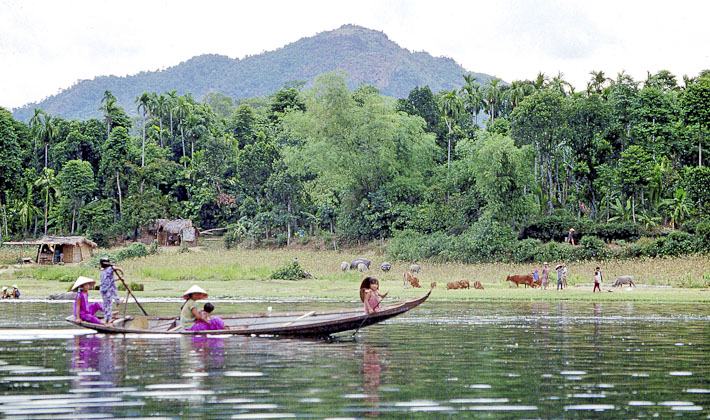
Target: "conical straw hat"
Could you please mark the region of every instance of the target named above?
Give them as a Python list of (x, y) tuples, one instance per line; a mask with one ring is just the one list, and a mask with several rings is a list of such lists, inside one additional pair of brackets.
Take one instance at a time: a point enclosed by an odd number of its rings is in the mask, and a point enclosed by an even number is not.
[(75, 291), (81, 286), (88, 283), (95, 283), (95, 280), (92, 279), (87, 277), (81, 276), (79, 276), (70, 290)]
[(184, 299), (188, 299), (190, 298), (190, 294), (195, 293), (201, 293), (207, 295), (206, 291), (200, 287), (196, 285), (192, 285), (184, 294), (183, 297)]

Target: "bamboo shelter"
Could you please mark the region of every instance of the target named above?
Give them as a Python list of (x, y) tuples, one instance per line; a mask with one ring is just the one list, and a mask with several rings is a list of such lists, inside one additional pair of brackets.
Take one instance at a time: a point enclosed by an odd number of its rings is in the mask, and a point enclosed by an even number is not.
[(78, 263), (92, 259), (93, 248), (97, 247), (96, 243), (82, 236), (71, 236), (67, 237), (53, 236), (44, 236), (43, 238), (32, 241), (4, 242), (3, 245), (14, 246), (38, 246), (36, 260), (37, 264)]
[(193, 246), (198, 245), (199, 231), (192, 223), (191, 219), (178, 219), (174, 220), (164, 220), (158, 221), (157, 236), (158, 244), (162, 246), (178, 246), (184, 244), (188, 246)]

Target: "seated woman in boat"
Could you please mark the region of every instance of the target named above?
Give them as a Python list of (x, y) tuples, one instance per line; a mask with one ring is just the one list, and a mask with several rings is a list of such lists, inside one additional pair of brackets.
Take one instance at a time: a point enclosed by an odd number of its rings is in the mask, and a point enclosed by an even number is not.
[(192, 285), (185, 293), (183, 297), (186, 301), (181, 310), (180, 322), (182, 327), (186, 330), (193, 331), (197, 331), (216, 330), (224, 328), (224, 321), (219, 318), (212, 318), (205, 312), (200, 310), (198, 301), (208, 297), (207, 292), (203, 289), (196, 285)]
[(379, 283), (377, 279), (373, 277), (366, 277), (362, 282), (360, 288), (360, 297), (364, 304), (365, 311), (368, 315), (379, 310), (379, 306), (381, 299), (387, 296), (389, 292), (385, 292), (384, 294), (379, 293)]
[(102, 310), (102, 304), (98, 302), (88, 305), (88, 290), (95, 288), (95, 281), (90, 278), (79, 276), (70, 290), (77, 292), (74, 303), (73, 315), (78, 322), (84, 321), (99, 324), (103, 323), (94, 315), (97, 311)]

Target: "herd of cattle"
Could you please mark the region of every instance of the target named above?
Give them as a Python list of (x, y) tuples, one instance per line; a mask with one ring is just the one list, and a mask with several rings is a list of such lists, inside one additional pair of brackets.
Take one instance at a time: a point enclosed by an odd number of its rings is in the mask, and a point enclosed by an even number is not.
[[(535, 280), (532, 273), (523, 275), (511, 275), (507, 276), (506, 281), (516, 285), (517, 288), (521, 284), (527, 287), (541, 287), (542, 283), (541, 279)], [(370, 270), (372, 260), (365, 258), (357, 258), (349, 263), (345, 261), (341, 263), (341, 269), (343, 272), (356, 269), (360, 272), (364, 273)], [(404, 274), (403, 281), (405, 287), (411, 287), (420, 288), (421, 286), (418, 276), (421, 270), (421, 266), (417, 264), (412, 264)], [(447, 281), (446, 289), (468, 289), (472, 288), (482, 290), (485, 289), (479, 280), (474, 281), (472, 287), (469, 280)], [(611, 287), (617, 287), (626, 285), (630, 287), (635, 286), (632, 276), (620, 276)], [(392, 268), (392, 264), (388, 262), (383, 262), (380, 267), (382, 272), (389, 272)], [(429, 287), (433, 288), (437, 286), (436, 282), (431, 282)]]
[[(411, 264), (408, 271), (405, 271), (403, 278), (403, 283), (405, 287), (421, 288), (421, 284), (418, 275), (421, 270), (421, 266), (417, 264)], [(341, 270), (344, 272), (357, 269), (360, 273), (368, 272), (372, 263), (370, 259), (364, 258), (357, 258), (349, 263), (345, 261), (341, 263)], [(461, 280), (457, 281), (451, 281), (446, 284), (446, 289), (470, 289), (472, 284), (467, 280)], [(388, 262), (383, 262), (380, 267), (381, 271), (388, 272), (392, 269), (392, 265)], [(483, 290), (484, 288), (480, 281), (473, 281), (473, 288)], [(435, 282), (431, 282), (429, 287), (434, 288), (438, 285)]]

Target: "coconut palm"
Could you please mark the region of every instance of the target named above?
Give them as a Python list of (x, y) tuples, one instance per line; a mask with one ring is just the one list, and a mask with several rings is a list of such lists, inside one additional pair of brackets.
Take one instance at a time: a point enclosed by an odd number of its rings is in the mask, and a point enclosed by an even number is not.
[(140, 114), (142, 111), (142, 148), (141, 163), (141, 167), (145, 167), (145, 156), (146, 122), (147, 113), (150, 105), (151, 99), (150, 95), (144, 92), (140, 97), (136, 97), (137, 110)]
[(448, 151), (447, 152), (447, 171), (450, 167), (451, 141), (451, 137), (453, 133), (453, 129), (460, 116), (464, 109), (464, 105), (460, 97), (455, 89), (448, 91), (443, 91), (439, 101), (439, 105), (448, 129), (447, 144)]
[(54, 200), (59, 198), (60, 196), (57, 179), (54, 170), (46, 168), (44, 168), (39, 178), (35, 181), (34, 185), (41, 188), (44, 199), (44, 234), (47, 235), (48, 221), (48, 212), (54, 202)]
[(470, 113), (473, 119), (474, 125), (478, 126), (478, 115), (485, 106), (481, 90), (481, 86), (475, 82), (476, 79), (470, 75), (463, 75), (466, 83), (461, 89), (461, 93), (463, 94), (464, 107), (465, 111)]
[(44, 149), (45, 153), (44, 166), (46, 169), (48, 166), (48, 152), (49, 146), (53, 141), (57, 135), (58, 129), (54, 124), (53, 117), (47, 114), (43, 114), (42, 122), (39, 126), (36, 134), (38, 139), (44, 143)]
[(98, 109), (103, 111), (107, 127), (107, 138), (109, 137), (113, 120), (113, 116), (118, 109), (118, 107), (116, 104), (117, 100), (110, 90), (106, 90), (102, 98), (101, 102), (103, 105)]
[(483, 91), (483, 96), (489, 108), (489, 112), (490, 122), (493, 123), (494, 121), (496, 108), (500, 103), (502, 99), (502, 85), (500, 85), (501, 79), (497, 78), (493, 78), (484, 86)]

